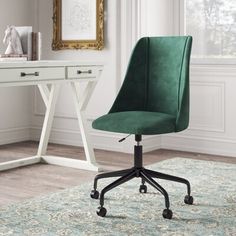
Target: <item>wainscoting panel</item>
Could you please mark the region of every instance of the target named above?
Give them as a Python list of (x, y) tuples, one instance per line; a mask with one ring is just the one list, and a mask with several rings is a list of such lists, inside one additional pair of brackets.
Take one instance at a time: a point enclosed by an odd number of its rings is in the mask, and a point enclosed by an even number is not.
[(224, 82), (207, 82), (207, 78), (205, 78), (205, 81), (193, 81), (191, 84), (191, 89), (190, 112), (191, 116), (190, 123), (190, 130), (214, 131), (219, 132), (224, 132), (224, 120), (225, 112), (224, 105), (225, 87)]
[(213, 64), (205, 65), (193, 64), (191, 67), (191, 74), (190, 79), (191, 83), (190, 88), (190, 124), (187, 130), (177, 134), (163, 135), (162, 138), (162, 148), (186, 151), (231, 156), (236, 157), (236, 92), (235, 94), (236, 86), (236, 66), (232, 65), (219, 65)]

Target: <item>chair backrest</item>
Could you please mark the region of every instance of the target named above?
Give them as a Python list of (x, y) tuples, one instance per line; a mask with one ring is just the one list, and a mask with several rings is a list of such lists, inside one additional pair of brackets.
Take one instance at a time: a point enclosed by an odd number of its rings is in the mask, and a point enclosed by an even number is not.
[(180, 131), (188, 127), (189, 119), (189, 65), (192, 41), (192, 36), (177, 36), (175, 37), (145, 37), (140, 39), (137, 43), (132, 53), (124, 81), (119, 93), (109, 113), (124, 111), (147, 111), (167, 113), (176, 117), (176, 132)]

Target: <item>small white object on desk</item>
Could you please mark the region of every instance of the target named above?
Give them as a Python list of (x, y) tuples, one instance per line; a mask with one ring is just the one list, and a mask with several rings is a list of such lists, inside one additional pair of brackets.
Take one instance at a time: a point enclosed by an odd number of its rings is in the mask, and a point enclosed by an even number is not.
[(18, 32), (14, 26), (7, 26), (7, 29), (5, 31), (5, 35), (3, 41), (4, 44), (7, 44), (7, 48), (5, 54), (23, 54), (23, 51), (20, 36)]
[(24, 54), (27, 54), (28, 60), (31, 60), (32, 58), (32, 26), (17, 26), (16, 29), (19, 34), (21, 41), (22, 49)]

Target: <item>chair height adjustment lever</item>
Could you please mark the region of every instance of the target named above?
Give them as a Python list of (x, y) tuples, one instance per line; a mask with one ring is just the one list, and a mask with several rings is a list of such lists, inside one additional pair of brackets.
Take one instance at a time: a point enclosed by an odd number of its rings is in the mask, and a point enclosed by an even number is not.
[(127, 138), (132, 135), (130, 134), (125, 137), (119, 140), (118, 142), (122, 142)]

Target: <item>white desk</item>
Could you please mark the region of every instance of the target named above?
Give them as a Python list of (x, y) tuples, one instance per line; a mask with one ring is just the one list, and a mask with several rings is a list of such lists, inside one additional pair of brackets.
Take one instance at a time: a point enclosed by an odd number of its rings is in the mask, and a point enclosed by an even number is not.
[[(89, 170), (98, 171), (99, 169), (95, 159), (93, 148), (91, 144), (87, 126), (87, 121), (84, 112), (94, 89), (102, 71), (103, 66), (94, 64), (81, 64), (80, 62), (66, 61), (29, 61), (25, 62), (0, 62), (0, 87), (35, 85), (37, 85), (43, 100), (46, 107), (46, 111), (39, 144), (38, 148), (37, 155), (32, 157), (0, 163), (0, 171), (37, 163), (41, 162), (63, 166)], [(56, 104), (60, 87), (65, 83), (69, 83), (72, 89), (77, 116), (78, 120), (78, 124), (80, 129), (86, 157), (86, 161), (53, 156), (47, 156), (46, 152)], [(80, 94), (80, 83), (87, 83), (83, 94)]]

